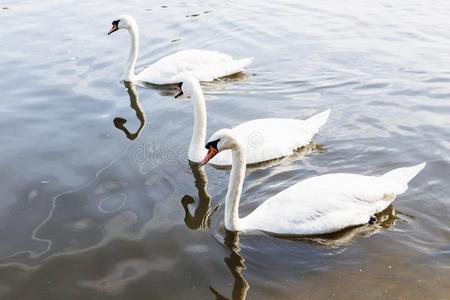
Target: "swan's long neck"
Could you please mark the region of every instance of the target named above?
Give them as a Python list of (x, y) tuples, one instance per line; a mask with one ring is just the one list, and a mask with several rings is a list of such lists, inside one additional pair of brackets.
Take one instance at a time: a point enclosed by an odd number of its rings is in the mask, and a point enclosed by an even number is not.
[(246, 167), (246, 160), (245, 149), (242, 148), (238, 142), (238, 146), (231, 150), (232, 152), (232, 165), (228, 187), (228, 190), (225, 201), (225, 226), (227, 230), (234, 231), (240, 231), (239, 207), (240, 199), (245, 175)]
[(193, 132), (190, 144), (189, 151), (189, 160), (196, 162), (200, 162), (203, 158), (207, 150), (204, 148), (206, 136), (207, 117), (206, 112), (206, 105), (203, 93), (201, 89), (200, 85), (195, 85), (193, 91), (192, 98), (194, 113), (194, 123)]
[(131, 36), (131, 48), (126, 68), (124, 72), (124, 78), (122, 78), (126, 81), (134, 81), (135, 79), (135, 67), (137, 59), (138, 54), (139, 42), (139, 30), (136, 24), (132, 24), (130, 28), (128, 30)]

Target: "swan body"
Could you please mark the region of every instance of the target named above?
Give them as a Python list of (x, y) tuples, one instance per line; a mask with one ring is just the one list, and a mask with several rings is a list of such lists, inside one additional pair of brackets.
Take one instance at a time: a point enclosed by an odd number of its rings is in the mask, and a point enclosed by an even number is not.
[(113, 26), (108, 35), (122, 28), (129, 31), (132, 42), (131, 49), (128, 61), (123, 77), (124, 81), (132, 81), (159, 85), (180, 83), (184, 77), (190, 76), (194, 77), (200, 81), (211, 81), (217, 78), (231, 75), (243, 71), (245, 66), (251, 64), (252, 58), (247, 58), (235, 60), (229, 55), (215, 51), (192, 49), (180, 51), (162, 58), (139, 73), (135, 75), (135, 67), (138, 55), (139, 41), (139, 30), (136, 22), (133, 17), (125, 15), (119, 17), (119, 19), (113, 22)]
[(235, 60), (229, 55), (215, 51), (202, 50), (196, 49), (190, 49), (177, 52), (162, 58), (153, 64), (147, 67), (135, 77), (137, 81), (148, 82), (161, 85), (164, 84), (177, 83), (181, 82), (183, 78), (190, 76), (194, 77), (200, 81), (212, 81), (216, 78), (227, 76), (243, 71), (245, 66), (249, 65), (253, 59), (247, 58)]
[[(276, 118), (258, 119), (243, 123), (231, 129), (244, 143), (247, 150), (246, 160), (247, 164), (254, 164), (268, 161), (292, 155), (298, 149), (309, 144), (314, 136), (322, 125), (326, 122), (329, 116), (330, 109), (313, 116), (306, 120)], [(206, 106), (204, 97), (199, 81), (193, 78), (184, 79), (181, 87), (183, 93), (192, 98), (194, 109), (194, 128), (188, 155), (190, 161), (197, 162), (201, 162), (207, 152), (204, 147), (206, 136)], [(211, 160), (211, 164), (222, 167), (231, 166), (232, 158), (231, 151), (225, 151), (219, 153)]]
[[(314, 235), (335, 232), (350, 226), (360, 225), (368, 223), (373, 215), (384, 210), (393, 202), (397, 195), (401, 194), (407, 190), (409, 181), (413, 178), (425, 167), (425, 163), (414, 166), (395, 169), (380, 176), (367, 176), (343, 173), (329, 174), (310, 178), (302, 181), (282, 191), (268, 199), (247, 216), (241, 219), (238, 214), (238, 209), (245, 172), (245, 145), (233, 131), (228, 129), (221, 129), (212, 136), (207, 144), (209, 151), (218, 152), (228, 149), (232, 151), (233, 161), (225, 204), (225, 227), (232, 231), (248, 231), (257, 230), (284, 235)], [(208, 161), (208, 155), (203, 163)], [(216, 145), (217, 149), (211, 149)]]
[[(257, 119), (240, 124), (232, 129), (236, 134), (240, 136), (248, 150), (247, 153), (247, 164), (251, 165), (293, 155), (296, 150), (309, 144), (322, 125), (326, 122), (329, 116), (330, 110), (326, 110), (305, 120), (277, 118)], [(230, 166), (232, 161), (231, 151), (225, 151), (220, 153), (213, 159), (212, 164), (223, 166)]]

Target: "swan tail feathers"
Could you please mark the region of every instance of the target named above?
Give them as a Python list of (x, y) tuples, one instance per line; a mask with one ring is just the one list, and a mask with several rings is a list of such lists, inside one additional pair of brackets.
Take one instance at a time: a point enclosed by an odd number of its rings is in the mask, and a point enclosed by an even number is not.
[(328, 109), (324, 111), (309, 118), (304, 121), (307, 122), (308, 126), (312, 128), (317, 132), (319, 131), (319, 127), (320, 129), (327, 121), (329, 117), (330, 113), (330, 109)]
[(244, 59), (234, 60), (233, 62), (222, 64), (220, 67), (209, 74), (211, 76), (208, 78), (202, 78), (201, 81), (211, 81), (215, 79), (215, 78), (229, 76), (244, 71), (245, 67), (251, 63), (253, 58), (242, 58)]
[(408, 184), (408, 182), (414, 178), (426, 165), (425, 161), (422, 163), (414, 166), (408, 167), (403, 167), (392, 170), (382, 175), (382, 177), (391, 179), (407, 188)]
[(245, 58), (237, 60), (238, 67), (239, 65), (242, 70), (245, 69), (243, 68), (251, 64), (253, 59), (253, 57), (248, 57), (250, 58)]

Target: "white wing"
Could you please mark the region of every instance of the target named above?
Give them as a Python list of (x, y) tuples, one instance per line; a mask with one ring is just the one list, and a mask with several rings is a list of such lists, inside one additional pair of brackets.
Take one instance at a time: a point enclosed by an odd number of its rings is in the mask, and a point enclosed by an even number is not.
[(138, 81), (146, 82), (156, 84), (171, 84), (178, 83), (188, 76), (191, 76), (200, 81), (211, 81), (217, 78), (234, 74), (243, 71), (245, 66), (251, 63), (252, 58), (247, 58), (236, 60), (226, 54), (215, 51), (211, 51), (195, 49), (190, 49), (177, 52), (162, 58), (142, 71), (137, 76)]
[[(247, 150), (247, 164), (253, 164), (268, 161), (287, 156), (293, 155), (295, 150), (310, 143), (314, 135), (318, 132), (320, 127), (325, 123), (329, 116), (330, 111), (327, 110), (306, 120), (286, 119), (277, 118), (252, 120), (241, 124), (232, 129), (241, 139), (244, 143)], [(231, 151), (227, 150), (220, 153), (210, 161), (212, 165), (225, 166), (231, 165)]]
[(307, 179), (296, 184), (268, 199), (240, 222), (244, 230), (261, 230), (274, 233), (307, 235), (314, 234), (323, 234), (337, 231), (347, 227), (367, 223), (371, 216), (386, 209), (397, 195), (405, 191), (404, 185), (390, 178), (383, 176), (378, 177), (349, 174), (329, 174)]

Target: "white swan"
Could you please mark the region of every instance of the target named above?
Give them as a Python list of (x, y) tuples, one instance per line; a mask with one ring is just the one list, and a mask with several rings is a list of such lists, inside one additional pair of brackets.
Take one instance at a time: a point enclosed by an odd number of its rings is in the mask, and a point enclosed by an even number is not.
[[(275, 118), (263, 119), (257, 119), (240, 124), (232, 129), (245, 143), (245, 145), (248, 150), (246, 158), (247, 164), (254, 164), (288, 156), (293, 155), (295, 151), (304, 146), (308, 145), (321, 126), (327, 121), (330, 111), (326, 110), (305, 120)], [(192, 162), (201, 162), (207, 151), (204, 147), (206, 136), (206, 129), (207, 119), (205, 99), (199, 82), (193, 78), (186, 78), (180, 85), (181, 90), (175, 97), (184, 94), (192, 98), (194, 113), (194, 125), (193, 132), (189, 148), (188, 157)], [(211, 162), (211, 164), (222, 167), (231, 165), (231, 151), (225, 151), (217, 155)]]
[(424, 163), (411, 167), (399, 168), (386, 173), (381, 176), (365, 176), (353, 174), (337, 173), (314, 177), (304, 180), (282, 191), (264, 202), (247, 216), (241, 219), (238, 213), (238, 209), (246, 167), (246, 149), (245, 144), (231, 129), (222, 129), (213, 134), (206, 145), (208, 152), (202, 164), (206, 163), (214, 154), (231, 148), (233, 160), (225, 203), (225, 228), (232, 231), (240, 231), (259, 230), (277, 234), (290, 235), (312, 235), (330, 233), (352, 226), (364, 224), (375, 221), (374, 214), (381, 212), (400, 194), (407, 190), (409, 181), (413, 178), (425, 167)]
[(112, 27), (108, 35), (122, 28), (128, 30), (131, 36), (132, 44), (130, 53), (126, 68), (123, 76), (123, 80), (128, 81), (134, 81), (154, 84), (158, 85), (179, 83), (183, 77), (192, 76), (196, 78), (200, 81), (211, 81), (217, 78), (234, 74), (243, 71), (245, 66), (251, 63), (252, 58), (247, 58), (236, 60), (226, 54), (220, 53), (216, 51), (211, 51), (192, 49), (180, 51), (162, 58), (153, 64), (147, 67), (138, 74), (135, 74), (135, 65), (137, 60), (139, 44), (139, 32), (137, 24), (133, 17), (124, 15), (112, 22)]

